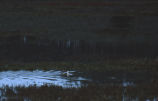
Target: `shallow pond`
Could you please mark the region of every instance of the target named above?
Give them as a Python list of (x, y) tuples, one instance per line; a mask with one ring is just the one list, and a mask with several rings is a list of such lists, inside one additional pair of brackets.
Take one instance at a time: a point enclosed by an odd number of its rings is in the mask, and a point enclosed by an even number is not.
[(26, 71), (22, 70), (20, 71), (6, 71), (0, 72), (0, 87), (7, 86), (11, 87), (22, 86), (26, 87), (35, 85), (37, 86), (41, 86), (46, 84), (51, 85), (53, 85), (65, 87), (80, 87), (82, 85), (82, 81), (88, 81), (88, 79), (84, 78), (85, 77), (75, 75), (75, 73), (78, 73), (74, 71), (53, 71), (55, 70), (47, 71), (38, 70), (32, 71)]
[[(110, 84), (116, 85), (120, 85), (125, 87), (128, 86), (134, 86), (138, 84), (145, 83), (143, 84), (152, 83), (153, 80), (157, 79), (158, 76), (156, 74), (148, 73), (126, 73), (122, 72), (114, 73), (104, 72), (96, 73), (98, 72), (85, 73), (77, 71), (68, 71), (50, 70), (49, 71), (39, 70), (30, 71), (24, 70), (20, 70), (18, 71), (4, 71), (0, 72), (0, 88), (5, 87), (3, 86), (16, 87), (20, 86), (27, 87), (36, 85), (38, 87), (45, 85), (51, 85), (60, 86), (64, 88), (69, 88), (74, 87), (76, 88), (87, 85), (88, 84), (105, 84), (112, 85)], [(146, 75), (147, 74), (149, 75)]]

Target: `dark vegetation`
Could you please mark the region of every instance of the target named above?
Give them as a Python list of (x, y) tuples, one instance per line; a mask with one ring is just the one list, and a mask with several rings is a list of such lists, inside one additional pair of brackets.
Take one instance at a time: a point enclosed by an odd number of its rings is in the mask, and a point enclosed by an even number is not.
[(19, 101), (23, 101), (23, 99), (28, 99), (32, 101), (74, 101), (90, 101), (88, 100), (97, 101), (122, 101), (123, 99), (126, 101), (134, 101), (132, 100), (144, 101), (148, 99), (152, 100), (154, 99), (156, 100), (158, 95), (157, 94), (158, 86), (157, 80), (152, 80), (154, 81), (150, 84), (142, 84), (140, 83), (139, 85), (123, 87), (122, 85), (109, 85), (105, 84), (101, 85), (97, 85), (93, 84), (79, 88), (63, 88), (55, 86), (50, 86), (46, 85), (41, 87), (31, 86), (27, 88), (23, 87), (17, 87), (15, 88), (17, 93), (13, 92), (12, 88), (6, 88), (6, 92), (5, 96), (9, 97), (7, 101), (15, 101), (13, 100)]
[(22, 69), (27, 70), (37, 70), (35, 69), (50, 70), (54, 69), (57, 70), (77, 70), (86, 72), (87, 71), (97, 71), (95, 72), (104, 71), (129, 71), (133, 72), (140, 71), (147, 71), (152, 72), (150, 71), (157, 72), (158, 70), (158, 64), (157, 60), (141, 60), (135, 59), (137, 60), (132, 59), (134, 60), (110, 60), (98, 62), (63, 62), (43, 62), (27, 63), (23, 63), (1, 64), (0, 69), (1, 71), (6, 70), (18, 70)]

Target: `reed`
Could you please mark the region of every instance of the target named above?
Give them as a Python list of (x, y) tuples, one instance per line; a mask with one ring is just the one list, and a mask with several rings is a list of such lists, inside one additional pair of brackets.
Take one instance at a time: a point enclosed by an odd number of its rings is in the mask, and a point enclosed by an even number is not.
[[(124, 87), (120, 85), (112, 85), (104, 84), (102, 85), (92, 84), (78, 88), (64, 88), (56, 86), (51, 85), (53, 86), (43, 85), (42, 87), (38, 87), (34, 85), (27, 88), (23, 87), (17, 87), (15, 88), (18, 93), (14, 93), (12, 90), (12, 88), (7, 88), (5, 96), (7, 96), (7, 98), (13, 99), (13, 98), (17, 100), (18, 101), (20, 101), (20, 99), (26, 99), (26, 98), (32, 101), (73, 101), (90, 101), (88, 100), (97, 101), (122, 101), (122, 99), (127, 99), (124, 101), (132, 101), (136, 99), (139, 101), (150, 99), (152, 100), (157, 97), (158, 97), (158, 94), (156, 93), (158, 89), (158, 85), (157, 87), (158, 82), (151, 83), (145, 84), (139, 84), (135, 86), (130, 86)], [(11, 100), (10, 100), (8, 101), (13, 101)]]
[(45, 70), (77, 70), (86, 72), (87, 71), (97, 71), (95, 72), (104, 71), (132, 71), (130, 72), (139, 71), (146, 71), (157, 72), (158, 70), (158, 63), (156, 59), (153, 60), (153, 59), (122, 59), (117, 60), (109, 60), (99, 61), (85, 62), (67, 61), (49, 62), (42, 62), (24, 63), (16, 63), (18, 64), (12, 63), (9, 64), (5, 63), (1, 63), (0, 67), (0, 71), (9, 70), (34, 70), (38, 69)]

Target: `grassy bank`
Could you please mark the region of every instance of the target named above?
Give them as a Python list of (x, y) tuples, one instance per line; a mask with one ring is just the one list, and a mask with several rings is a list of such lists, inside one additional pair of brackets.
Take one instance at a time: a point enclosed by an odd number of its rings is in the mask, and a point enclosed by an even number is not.
[(82, 62), (69, 61), (51, 62), (44, 62), (26, 63), (10, 63), (8, 64), (4, 62), (5, 63), (1, 63), (0, 68), (1, 71), (6, 70), (34, 70), (38, 69), (47, 70), (71, 70), (88, 71), (122, 71), (158, 71), (158, 62), (155, 58), (155, 60), (141, 59), (119, 59), (117, 60), (106, 60), (102, 61)]
[[(126, 99), (128, 101), (132, 101), (137, 99), (139, 101), (144, 101), (148, 99), (152, 100), (157, 98), (158, 96), (157, 92), (158, 88), (158, 82), (156, 81), (152, 82), (154, 83), (148, 84), (141, 84), (134, 86), (130, 86), (124, 87), (120, 85), (109, 85), (103, 84), (105, 85), (99, 85), (91, 84), (91, 85), (79, 88), (63, 88), (55, 86), (48, 86), (46, 85), (41, 87), (31, 86), (27, 88), (23, 87), (17, 87), (15, 88), (17, 93), (13, 92), (12, 89), (13, 88), (6, 88), (5, 92), (6, 90), (5, 96), (9, 99), (6, 101), (15, 101), (13, 100), (19, 101), (23, 101), (23, 99), (28, 99), (32, 101), (121, 101), (124, 99)], [(2, 89), (1, 89), (2, 91), (4, 90)]]

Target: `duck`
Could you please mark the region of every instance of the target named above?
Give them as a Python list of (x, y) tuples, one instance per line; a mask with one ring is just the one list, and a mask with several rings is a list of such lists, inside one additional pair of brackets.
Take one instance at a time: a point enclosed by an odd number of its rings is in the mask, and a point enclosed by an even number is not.
[(74, 75), (71, 73), (75, 71), (67, 71), (62, 74), (65, 75), (68, 77)]
[(70, 71), (66, 71), (67, 78), (69, 75), (70, 77)]

